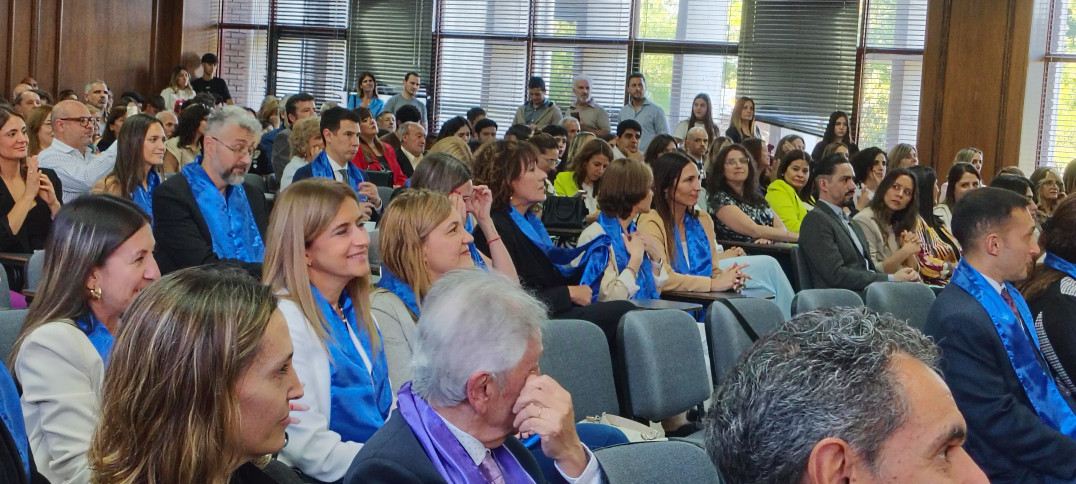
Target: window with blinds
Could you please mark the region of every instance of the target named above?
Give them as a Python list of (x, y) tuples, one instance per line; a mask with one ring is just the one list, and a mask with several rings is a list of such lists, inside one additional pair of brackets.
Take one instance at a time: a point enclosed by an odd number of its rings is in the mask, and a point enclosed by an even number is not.
[(434, 0), (357, 0), (352, 2), (349, 26), (348, 68), (346, 85), (348, 91), (357, 92), (360, 72), (372, 72), (377, 80), (379, 93), (383, 96), (389, 96), (401, 92), (404, 75), (409, 72), (418, 72), (421, 78), (419, 97), (423, 97), (429, 84), (431, 69)]
[(272, 5), (270, 32), (270, 80), (269, 91), (280, 97), (300, 92), (308, 92), (316, 98), (318, 104), (328, 101), (342, 104), (346, 101), (344, 97), (347, 68), (349, 4), (347, 0), (273, 0)]
[(1076, 14), (1072, 10), (1076, 7), (1071, 0), (1050, 0), (1045, 65), (1045, 74), (1042, 87), (1042, 104), (1039, 123), (1039, 138), (1035, 166), (1053, 167), (1063, 170), (1071, 160), (1076, 159), (1076, 27)]
[(869, 0), (866, 25), (861, 33), (861, 41), (864, 51), (859, 80), (860, 92), (854, 121), (860, 147), (878, 146), (885, 149), (899, 143), (916, 144), (926, 22), (927, 0)]
[[(269, 15), (269, 0), (240, 0), (224, 3), (218, 12), (220, 24), (219, 36), (220, 40), (219, 65), (216, 75), (227, 81), (234, 104), (258, 109), (266, 90), (268, 64), (267, 60)], [(200, 68), (191, 74), (200, 75)]]

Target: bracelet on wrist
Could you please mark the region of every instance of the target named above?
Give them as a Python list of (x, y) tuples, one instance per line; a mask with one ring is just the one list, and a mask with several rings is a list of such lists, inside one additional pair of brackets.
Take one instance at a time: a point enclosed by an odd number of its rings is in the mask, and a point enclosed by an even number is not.
[(487, 241), (487, 246), (492, 245), (492, 243), (497, 242), (495, 241), (500, 241), (502, 237), (500, 236), (498, 236), (494, 238)]

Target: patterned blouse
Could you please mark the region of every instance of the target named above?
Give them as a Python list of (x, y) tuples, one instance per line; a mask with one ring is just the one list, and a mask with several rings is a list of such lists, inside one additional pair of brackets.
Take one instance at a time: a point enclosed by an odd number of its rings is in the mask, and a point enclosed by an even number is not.
[(920, 270), (920, 275), (924, 283), (939, 286), (944, 286), (948, 284), (952, 272), (960, 258), (960, 253), (957, 247), (946, 242), (941, 235), (945, 236), (949, 241), (955, 241), (955, 237), (942, 225), (941, 234), (929, 225), (921, 216), (917, 220), (916, 232), (921, 244), (921, 251), (917, 254)]
[(717, 240), (725, 240), (737, 242), (753, 242), (754, 238), (736, 232), (722, 222), (716, 215), (719, 209), (727, 205), (733, 205), (739, 208), (758, 225), (773, 226), (775, 214), (765, 200), (760, 206), (741, 201), (724, 191), (717, 191), (708, 198), (708, 208), (714, 217)]

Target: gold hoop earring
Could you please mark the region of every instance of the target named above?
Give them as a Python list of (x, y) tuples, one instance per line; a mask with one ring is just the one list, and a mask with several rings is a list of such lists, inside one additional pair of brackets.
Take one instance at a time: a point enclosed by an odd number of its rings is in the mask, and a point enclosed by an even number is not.
[(90, 293), (92, 299), (96, 301), (101, 299), (102, 291), (100, 287), (98, 286), (91, 290)]

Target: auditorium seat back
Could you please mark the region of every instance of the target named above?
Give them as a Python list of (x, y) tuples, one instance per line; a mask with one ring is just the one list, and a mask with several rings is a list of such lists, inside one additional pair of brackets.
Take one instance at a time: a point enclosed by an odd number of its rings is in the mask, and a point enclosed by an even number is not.
[[(771, 300), (759, 298), (738, 298), (716, 301), (711, 304), (706, 314), (705, 321), (712, 377), (714, 386), (720, 385), (724, 377), (733, 367), (742, 353), (748, 349), (757, 339), (775, 329), (785, 321), (779, 307)], [(738, 318), (736, 312), (744, 319)]]
[(865, 301), (867, 306), (876, 311), (891, 314), (918, 329), (923, 329), (930, 307), (936, 298), (935, 294), (931, 287), (924, 284), (900, 282), (877, 282), (869, 285), (866, 289)]
[(8, 362), (11, 351), (28, 312), (28, 309), (7, 309), (5, 310), (0, 310), (0, 357), (2, 357), (5, 364)]
[(796, 289), (800, 291), (814, 288), (809, 269), (805, 256), (798, 245), (794, 245), (791, 249), (791, 257), (795, 279)]
[(543, 352), (539, 364), (542, 373), (550, 376), (569, 392), (574, 406), (576, 421), (588, 416), (599, 416), (603, 413), (619, 414), (619, 409), (610, 354), (606, 336), (600, 328), (591, 322), (579, 320), (548, 320), (542, 325)]
[(625, 376), (630, 413), (634, 416), (657, 422), (679, 414), (705, 401), (712, 391), (711, 381), (706, 372), (705, 351), (695, 319), (685, 311), (671, 310), (632, 311), (623, 315), (618, 329), (617, 342)]
[(822, 308), (845, 307), (859, 307), (864, 305), (862, 299), (857, 293), (850, 290), (837, 288), (828, 288), (824, 289), (816, 289), (802, 290), (794, 297), (792, 305), (792, 312), (793, 316), (802, 313)]
[(632, 443), (607, 447), (593, 451), (609, 484), (660, 483), (718, 484), (722, 482), (718, 471), (703, 448), (681, 441), (660, 441)]

